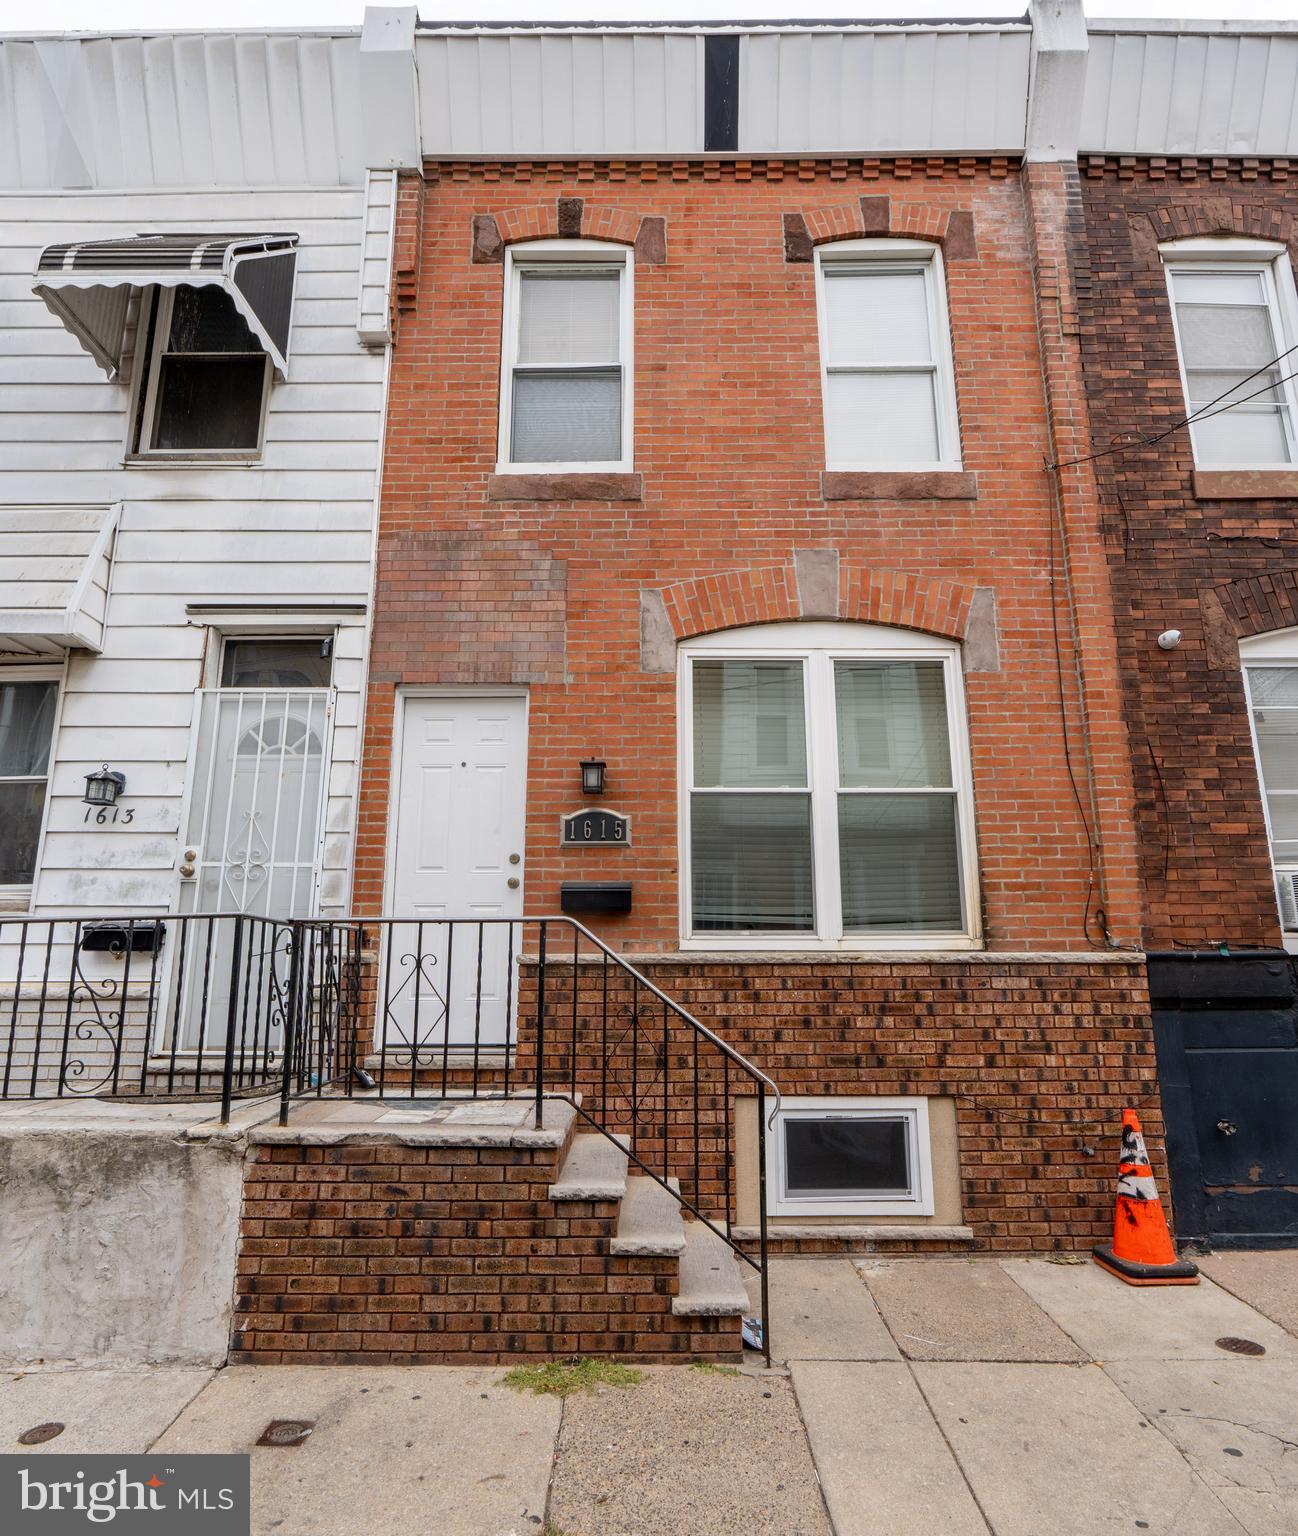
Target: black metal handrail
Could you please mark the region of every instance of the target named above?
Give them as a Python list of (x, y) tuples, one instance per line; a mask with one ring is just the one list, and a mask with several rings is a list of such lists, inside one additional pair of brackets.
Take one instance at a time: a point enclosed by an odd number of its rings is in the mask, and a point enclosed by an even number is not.
[[(236, 913), (135, 915), (92, 920), (83, 915), (0, 918), (0, 1099), (82, 1096), (219, 1098), (223, 1122), (239, 1096), (278, 1094), (281, 1124), (303, 1098), (347, 1095), (376, 1086), (379, 1096), (525, 1100), (541, 1126), (546, 1098), (570, 1102), (584, 1126), (625, 1148), (629, 1163), (666, 1190), (760, 1276), (763, 1346), (769, 1360), (768, 1235), (765, 1139), (780, 1093), (769, 1077), (584, 926), (569, 917), (275, 919)], [(756, 1115), (757, 1252), (735, 1237), (736, 1125), (739, 1100), (751, 1098)]]

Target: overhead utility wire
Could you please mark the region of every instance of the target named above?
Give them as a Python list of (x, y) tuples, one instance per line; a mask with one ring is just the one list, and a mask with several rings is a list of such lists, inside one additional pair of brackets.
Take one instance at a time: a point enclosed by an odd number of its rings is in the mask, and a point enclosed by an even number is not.
[[(1232, 400), (1227, 405), (1221, 405), (1236, 389), (1261, 375), (1298, 349), (1296, 344), (1243, 378), (1215, 398), (1161, 432), (1133, 443), (1124, 444), (1068, 460), (1051, 462), (1047, 465), (1048, 469), (1057, 470), (1152, 446), (1194, 422), (1207, 419), (1265, 394), (1290, 380), (1298, 377), (1298, 371), (1284, 375), (1249, 395)], [(1222, 410), (1213, 410), (1219, 404)]]

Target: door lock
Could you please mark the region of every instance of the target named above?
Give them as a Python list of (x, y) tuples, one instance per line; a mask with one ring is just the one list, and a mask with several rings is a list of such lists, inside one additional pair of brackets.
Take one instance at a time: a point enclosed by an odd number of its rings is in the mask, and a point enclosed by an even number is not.
[(1234, 1123), (1224, 1118), (1217, 1121), (1216, 1128), (1220, 1133), (1226, 1136), (1234, 1136), (1237, 1132), (1238, 1128)]
[(512, 865), (516, 865), (520, 863), (521, 859), (520, 853), (510, 853), (508, 862)]
[(507, 881), (507, 885), (509, 889), (518, 889), (520, 885), (519, 878), (510, 876)]

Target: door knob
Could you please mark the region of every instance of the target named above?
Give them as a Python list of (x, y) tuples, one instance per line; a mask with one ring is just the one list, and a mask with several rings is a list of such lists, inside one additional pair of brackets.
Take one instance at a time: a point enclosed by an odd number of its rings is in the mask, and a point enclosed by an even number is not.
[(522, 857), (517, 852), (509, 854), (509, 863), (512, 865), (516, 865), (520, 863)]
[(1238, 1128), (1233, 1122), (1223, 1118), (1218, 1121), (1216, 1125), (1216, 1129), (1225, 1136), (1231, 1136), (1237, 1133)]
[(516, 877), (509, 877), (507, 881), (507, 885), (509, 889), (517, 889), (520, 885), (520, 880)]

